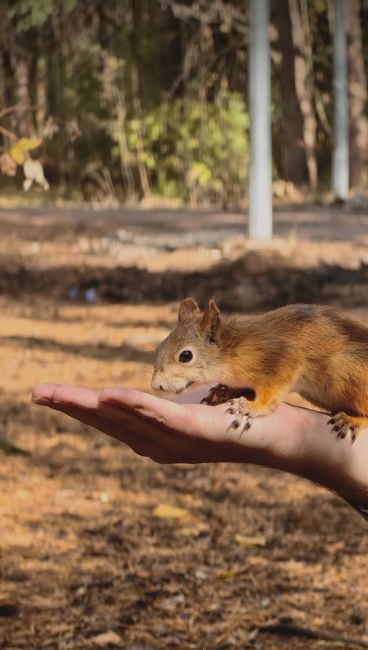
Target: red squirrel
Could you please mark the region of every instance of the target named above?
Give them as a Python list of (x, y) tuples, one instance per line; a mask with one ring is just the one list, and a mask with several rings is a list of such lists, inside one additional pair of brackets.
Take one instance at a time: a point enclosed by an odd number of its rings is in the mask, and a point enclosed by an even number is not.
[(235, 415), (232, 426), (243, 431), (251, 426), (252, 418), (270, 413), (293, 390), (311, 403), (331, 414), (329, 422), (339, 438), (344, 438), (349, 432), (353, 443), (361, 429), (368, 428), (368, 328), (331, 307), (317, 305), (293, 304), (259, 315), (222, 315), (213, 299), (208, 302), (203, 313), (193, 298), (186, 298), (180, 303), (177, 326), (157, 348), (152, 385), (154, 389), (178, 393), (195, 383), (218, 383), (203, 401), (209, 404), (218, 404), (231, 400), (229, 411)]

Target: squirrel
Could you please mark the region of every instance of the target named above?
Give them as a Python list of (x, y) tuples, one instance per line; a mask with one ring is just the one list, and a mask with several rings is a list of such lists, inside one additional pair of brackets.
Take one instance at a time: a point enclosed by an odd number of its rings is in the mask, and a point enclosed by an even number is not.
[(334, 307), (305, 304), (292, 304), (258, 315), (222, 315), (213, 299), (208, 302), (202, 314), (195, 299), (187, 298), (180, 303), (177, 326), (161, 343), (156, 350), (152, 389), (178, 393), (199, 382), (205, 384), (217, 382), (203, 402), (213, 405), (230, 401), (229, 411), (235, 415), (231, 426), (244, 431), (250, 428), (253, 417), (269, 414), (292, 391), (299, 393), (303, 398), (331, 415), (329, 422), (338, 438), (344, 438), (349, 434), (353, 443), (361, 430), (368, 427), (368, 328), (340, 312)]

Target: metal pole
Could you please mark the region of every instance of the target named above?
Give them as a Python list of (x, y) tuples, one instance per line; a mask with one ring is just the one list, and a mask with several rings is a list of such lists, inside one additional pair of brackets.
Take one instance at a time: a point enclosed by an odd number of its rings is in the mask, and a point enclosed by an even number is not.
[(270, 66), (270, 50), (268, 33), (269, 19), (269, 0), (250, 0), (249, 77), (250, 140), (249, 200), (249, 237), (255, 239), (268, 239), (272, 237), (272, 169), (270, 99), (271, 91)]
[(334, 0), (333, 4), (334, 10), (333, 60), (334, 78), (333, 84), (334, 88), (334, 142), (332, 168), (332, 191), (337, 198), (346, 199), (349, 189), (349, 124), (348, 101), (347, 78), (347, 51), (346, 32), (344, 22), (344, 0)]

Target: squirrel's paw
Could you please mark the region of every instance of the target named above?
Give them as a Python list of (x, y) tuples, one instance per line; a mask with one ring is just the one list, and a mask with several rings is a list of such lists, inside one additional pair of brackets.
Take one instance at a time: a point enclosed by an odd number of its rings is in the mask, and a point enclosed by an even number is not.
[(235, 415), (228, 429), (240, 429), (240, 437), (244, 432), (250, 428), (252, 424), (253, 418), (249, 405), (248, 401), (243, 397), (239, 397), (241, 398), (230, 400), (230, 406), (226, 412)]
[(223, 384), (219, 384), (211, 388), (207, 396), (201, 400), (201, 403), (212, 405), (217, 405), (222, 404), (228, 401), (233, 397), (233, 393), (232, 389), (227, 386)]
[(211, 388), (207, 396), (201, 400), (201, 403), (207, 404), (213, 406), (222, 404), (227, 402), (236, 401), (237, 398), (244, 397), (250, 401), (254, 400), (255, 394), (253, 389), (247, 388), (232, 388), (224, 384), (219, 384)]
[(328, 425), (332, 425), (332, 431), (337, 433), (337, 438), (344, 439), (350, 432), (351, 439), (351, 443), (354, 443), (358, 434), (359, 434), (360, 424), (359, 422), (360, 418), (355, 418), (348, 415), (344, 412), (332, 413), (333, 417), (328, 421)]

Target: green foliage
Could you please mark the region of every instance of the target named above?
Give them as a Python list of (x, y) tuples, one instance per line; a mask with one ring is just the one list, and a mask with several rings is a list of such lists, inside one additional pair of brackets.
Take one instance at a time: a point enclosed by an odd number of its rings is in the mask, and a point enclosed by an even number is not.
[[(3, 116), (2, 127), (16, 136), (39, 137), (43, 140), (41, 153), (47, 161), (45, 170), (52, 184), (79, 191), (90, 169), (109, 174), (115, 192), (123, 200), (130, 197), (138, 200), (151, 192), (200, 204), (217, 203), (238, 204), (245, 196), (248, 155), (248, 117), (243, 96), (247, 85), (247, 45), (244, 37), (249, 19), (242, 0), (220, 0), (213, 4), (188, 0), (184, 3), (152, 0), (0, 0), (4, 37), (0, 45), (3, 61), (0, 95), (4, 104), (16, 105), (20, 98), (33, 109)], [(285, 55), (295, 27), (280, 28), (284, 13), (276, 8), (290, 5), (274, 0), (271, 18), (279, 36), (273, 40), (272, 75), (272, 127), (274, 176), (298, 183), (308, 183), (307, 167), (300, 150), (308, 151), (303, 128), (303, 112), (295, 89), (291, 91), (285, 80), (297, 71), (296, 62)], [(333, 12), (331, 0), (304, 0), (297, 3), (305, 44), (298, 56), (307, 57), (308, 78), (311, 82), (311, 116), (316, 122), (316, 142), (313, 146), (321, 179), (328, 172), (330, 165), (332, 109), (331, 77)], [(364, 0), (360, 6), (365, 66), (368, 59), (367, 22), (368, 3)], [(2, 149), (9, 150), (8, 138), (0, 138)]]
[(101, 160), (119, 170), (124, 182), (129, 178), (130, 184), (125, 193), (139, 195), (138, 168), (143, 166), (148, 176), (150, 187), (153, 192), (168, 198), (178, 198), (195, 203), (238, 203), (245, 193), (246, 184), (248, 116), (246, 112), (244, 100), (239, 93), (220, 92), (215, 101), (201, 102), (197, 100), (175, 99), (164, 101), (151, 110), (142, 112), (142, 116), (133, 115), (132, 107), (126, 92), (127, 82), (125, 61), (106, 53), (99, 45), (81, 41), (74, 63), (75, 77), (64, 91), (71, 114), (78, 114), (83, 135), (76, 143), (78, 151), (78, 160), (85, 163), (94, 158), (97, 148)]
[[(17, 31), (25, 31), (33, 27), (37, 28), (43, 26), (53, 12), (54, 4), (54, 0), (13, 0), (12, 5), (8, 10), (10, 18), (15, 18), (17, 22)], [(75, 7), (77, 0), (64, 0), (63, 5), (63, 12), (67, 14)]]
[[(190, 101), (179, 99), (165, 102), (145, 116), (141, 122), (135, 118), (128, 121), (127, 128), (127, 142), (132, 157), (138, 156), (147, 168), (153, 188), (160, 194), (167, 197), (178, 197), (196, 203), (219, 202), (228, 204), (239, 201), (245, 192), (247, 157), (247, 131), (249, 124), (244, 101), (239, 93), (221, 92), (215, 102)], [(143, 151), (138, 153), (139, 133), (143, 133)]]

